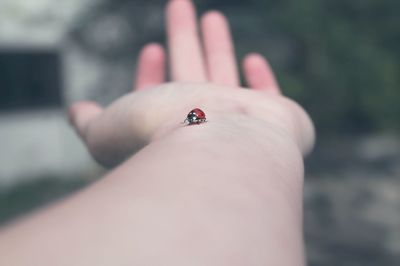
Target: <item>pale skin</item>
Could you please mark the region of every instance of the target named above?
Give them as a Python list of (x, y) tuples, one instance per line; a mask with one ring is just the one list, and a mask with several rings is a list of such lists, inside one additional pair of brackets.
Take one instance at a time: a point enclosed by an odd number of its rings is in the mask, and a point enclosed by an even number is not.
[[(81, 102), (71, 107), (70, 120), (95, 159), (103, 165), (115, 167), (107, 176), (80, 192), (65, 200), (8, 226), (0, 232), (0, 261), (5, 265), (303, 265), (302, 207), (303, 155), (312, 149), (314, 138), (313, 125), (304, 110), (293, 101), (283, 96), (266, 60), (259, 54), (250, 54), (244, 60), (242, 66), (249, 89), (240, 88), (237, 66), (227, 21), (221, 13), (214, 11), (205, 14), (201, 19), (200, 27), (203, 38), (199, 37), (193, 4), (188, 0), (171, 0), (167, 8), (168, 56), (173, 83), (165, 84), (167, 53), (159, 44), (146, 45), (140, 54), (134, 92), (121, 98), (105, 109), (92, 102)], [(206, 112), (208, 122), (199, 125), (187, 126), (181, 124), (188, 112), (197, 106)]]

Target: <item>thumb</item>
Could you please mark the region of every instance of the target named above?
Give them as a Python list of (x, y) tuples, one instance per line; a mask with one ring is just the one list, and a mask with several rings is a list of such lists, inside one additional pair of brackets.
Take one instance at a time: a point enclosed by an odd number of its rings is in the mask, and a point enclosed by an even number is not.
[(88, 125), (92, 120), (103, 112), (103, 108), (96, 103), (91, 101), (81, 101), (74, 104), (70, 106), (68, 114), (69, 120), (71, 124), (74, 128), (80, 137), (84, 140), (86, 139)]

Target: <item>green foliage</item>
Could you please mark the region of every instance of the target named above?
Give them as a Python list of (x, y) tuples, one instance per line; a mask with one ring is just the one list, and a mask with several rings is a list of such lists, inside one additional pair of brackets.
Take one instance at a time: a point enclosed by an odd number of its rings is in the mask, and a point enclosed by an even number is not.
[(400, 113), (400, 90), (399, 65), (400, 54), (397, 46), (400, 41), (400, 22), (399, 17), (395, 10), (400, 10), (400, 1), (381, 1), (351, 1), (345, 0), (327, 1), (313, 0), (287, 1), (258, 1), (264, 10), (274, 10), (270, 20), (283, 32), (291, 36), (302, 49), (304, 55), (299, 63), (300, 67), (293, 69), (286, 69), (282, 82), (291, 94), (291, 80), (295, 79), (302, 90), (296, 89), (299, 99), (305, 103), (321, 129), (331, 131), (377, 129), (387, 129), (397, 127)]
[[(312, 115), (320, 131), (338, 133), (374, 130), (400, 130), (400, 120), (400, 17), (397, 13), (400, 9), (400, 0), (301, 0), (253, 0), (245, 3), (227, 1), (219, 2), (218, 7), (227, 12), (232, 23), (236, 41), (243, 51), (250, 49), (259, 48), (269, 59), (277, 74), (285, 93), (301, 102)], [(247, 19), (248, 25), (244, 24), (246, 13), (252, 20)], [(212, 7), (215, 2), (210, 0), (207, 7)], [(250, 42), (257, 42), (259, 46), (254, 46)], [(239, 10), (235, 13), (230, 12), (236, 8)], [(290, 47), (285, 51), (284, 46)], [(236, 30), (242, 26), (242, 30)]]

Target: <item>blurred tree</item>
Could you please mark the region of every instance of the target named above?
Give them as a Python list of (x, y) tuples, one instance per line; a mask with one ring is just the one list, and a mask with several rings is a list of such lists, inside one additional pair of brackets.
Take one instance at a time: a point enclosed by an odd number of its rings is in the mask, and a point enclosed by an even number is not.
[[(400, 1), (394, 0), (377, 1), (373, 0), (328, 0), (324, 1), (316, 0), (251, 0), (244, 3), (240, 1), (209, 1), (202, 1), (201, 8), (219, 8), (226, 11), (232, 23), (240, 56), (245, 50), (257, 48), (269, 58), (286, 93), (304, 104), (316, 122), (318, 129), (324, 133), (353, 133), (384, 129), (389, 130), (400, 130), (400, 90), (400, 26), (400, 17), (397, 12), (400, 8)], [(241, 47), (244, 42), (246, 47)]]

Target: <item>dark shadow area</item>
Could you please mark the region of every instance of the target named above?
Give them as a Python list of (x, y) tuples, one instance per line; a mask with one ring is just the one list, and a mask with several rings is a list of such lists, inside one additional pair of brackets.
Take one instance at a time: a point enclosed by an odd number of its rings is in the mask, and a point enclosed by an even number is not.
[(43, 108), (60, 107), (62, 102), (62, 93), (61, 70), (60, 57), (57, 51), (13, 50), (0, 50), (0, 111), (10, 111)]
[(19, 217), (19, 216), (24, 215), (38, 208), (61, 199), (77, 191), (89, 183), (89, 182), (78, 178), (62, 181), (53, 177), (48, 177), (30, 182), (26, 182), (14, 188), (0, 191), (0, 225), (8, 222)]

